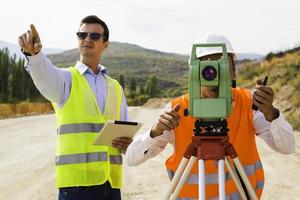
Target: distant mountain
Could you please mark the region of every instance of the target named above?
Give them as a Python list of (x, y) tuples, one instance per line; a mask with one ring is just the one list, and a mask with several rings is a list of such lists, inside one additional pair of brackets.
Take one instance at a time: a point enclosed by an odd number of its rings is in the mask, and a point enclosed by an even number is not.
[[(127, 84), (134, 78), (137, 82), (137, 84), (144, 84), (150, 75), (154, 75), (157, 77), (159, 86), (161, 90), (169, 90), (163, 92), (175, 94), (175, 90), (178, 92), (186, 85), (188, 65), (188, 56), (179, 54), (160, 52), (161, 51), (147, 49), (136, 45), (126, 43), (110, 42), (110, 46), (104, 53), (102, 60), (102, 64), (107, 67), (108, 74), (117, 79), (119, 79), (120, 75), (123, 75)], [(77, 48), (57, 54), (49, 55), (51, 61), (58, 66), (63, 67), (73, 66), (79, 58), (79, 52)]]
[[(22, 53), (18, 45), (7, 42), (0, 40), (0, 49), (2, 49), (6, 47), (8, 48), (11, 54), (11, 55), (15, 54), (18, 56), (22, 55)], [(246, 53), (238, 53), (237, 55), (237, 59), (240, 60), (259, 60), (263, 58), (265, 56), (260, 54)], [(63, 52), (66, 50), (55, 48), (43, 48), (44, 53), (48, 55), (51, 54), (58, 54)], [(141, 47), (140, 47), (137, 45), (130, 44), (126, 43), (120, 43), (118, 44), (123, 44), (122, 46), (126, 48), (127, 45), (132, 47), (134, 47), (130, 49), (138, 51), (141, 50), (138, 48), (146, 49)], [(117, 42), (111, 42), (113, 48), (115, 46), (114, 43), (119, 43)], [(160, 53), (160, 51), (151, 50), (149, 51)], [(73, 50), (69, 50), (72, 55), (74, 52), (74, 48)], [(119, 50), (115, 49), (113, 49), (117, 51)], [(181, 55), (184, 56), (188, 56), (186, 55)], [(174, 55), (178, 55), (180, 54), (176, 54)]]
[[(107, 67), (108, 74), (117, 79), (122, 75), (124, 76), (126, 85), (128, 86), (131, 80), (135, 79), (138, 85), (144, 85), (150, 75), (155, 75), (157, 78), (161, 93), (164, 96), (171, 96), (180, 94), (187, 89), (188, 69), (188, 63), (189, 55), (184, 55), (172, 53), (168, 53), (155, 50), (147, 49), (137, 45), (126, 43), (114, 42), (110, 42), (110, 46), (104, 53), (102, 60), (102, 64)], [(73, 49), (65, 51), (58, 49), (43, 49), (43, 50), (54, 64), (60, 67), (66, 67), (74, 65), (79, 58), (79, 53), (78, 49)], [(12, 55), (15, 54), (19, 56), (22, 55), (18, 46), (4, 41), (0, 41), (0, 48), (7, 47)], [(251, 60), (263, 57), (257, 54), (238, 54), (236, 58)]]
[[(18, 57), (22, 57), (23, 55), (18, 45), (7, 42), (0, 40), (0, 49), (2, 49), (6, 47), (7, 47), (9, 51), (11, 56), (13, 56), (15, 53), (17, 56)], [(64, 52), (63, 51), (65, 50), (53, 48), (46, 48), (42, 50), (47, 54), (51, 54)]]
[[(130, 79), (135, 78), (138, 83), (145, 83), (148, 76), (152, 75), (152, 74), (157, 76), (159, 81), (160, 89), (168, 92), (166, 93), (177, 94), (187, 89), (188, 69), (188, 63), (189, 55), (184, 55), (172, 53), (168, 53), (144, 48), (134, 44), (115, 42), (110, 42), (110, 46), (104, 53), (102, 61), (102, 64), (108, 68), (108, 73), (112, 76), (118, 79), (121, 74), (125, 77), (125, 82), (129, 83)], [(49, 55), (50, 60), (58, 66), (63, 67), (73, 66), (80, 57), (78, 49), (73, 49), (57, 54)], [(251, 60), (260, 59), (264, 56), (257, 54), (244, 54), (242, 53), (237, 55), (238, 60), (243, 59)]]
[(237, 53), (237, 59), (238, 61), (247, 60), (260, 60), (264, 58), (264, 55), (259, 54), (247, 53)]

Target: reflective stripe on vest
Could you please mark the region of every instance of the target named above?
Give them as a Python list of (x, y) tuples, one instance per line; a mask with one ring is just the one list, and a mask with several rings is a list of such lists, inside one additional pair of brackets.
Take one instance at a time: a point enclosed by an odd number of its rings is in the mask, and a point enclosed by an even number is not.
[[(251, 165), (243, 165), (244, 170), (247, 176), (249, 176), (254, 175), (257, 169), (262, 169), (262, 166), (261, 161), (257, 161), (255, 164)], [(206, 185), (211, 184), (218, 184), (218, 173), (214, 173), (212, 174), (205, 174), (205, 183)], [(198, 174), (190, 174), (186, 182), (188, 184), (198, 184)], [(167, 172), (168, 171), (169, 178), (172, 179), (174, 175), (174, 174), (173, 170), (169, 170), (168, 168)], [(227, 181), (231, 180), (231, 178), (229, 172), (226, 172), (225, 175), (225, 180)], [(263, 183), (263, 181), (259, 181), (259, 186), (255, 188), (260, 188)]]
[[(240, 196), (239, 192), (235, 192), (231, 193), (225, 196), (226, 200), (241, 200), (241, 196)], [(212, 197), (214, 198), (210, 198), (209, 200), (219, 200), (219, 197)]]
[[(241, 200), (240, 194), (238, 192), (234, 192), (232, 193), (231, 193), (225, 196), (226, 200)], [(198, 198), (192, 198), (186, 197), (188, 198), (182, 197), (180, 197), (175, 200), (198, 200)], [(219, 197), (212, 197), (214, 198), (210, 198), (209, 200), (219, 200)]]
[(74, 133), (89, 132), (98, 132), (103, 128), (104, 124), (100, 123), (81, 123), (79, 124), (67, 124), (61, 125), (58, 129), (58, 134)]
[[(84, 163), (102, 161), (108, 161), (107, 154), (107, 152), (98, 152), (94, 153), (88, 153), (76, 154), (66, 155), (56, 156), (56, 165), (73, 164)], [(116, 164), (121, 165), (122, 163), (122, 159), (121, 155), (110, 155), (109, 158), (110, 158), (109, 160), (111, 164)]]
[(107, 152), (98, 152), (94, 153), (88, 153), (76, 154), (66, 155), (56, 156), (56, 165), (73, 164), (83, 163), (101, 161), (108, 161), (107, 154)]
[(256, 184), (256, 189), (263, 189), (264, 185), (264, 181), (257, 181)]

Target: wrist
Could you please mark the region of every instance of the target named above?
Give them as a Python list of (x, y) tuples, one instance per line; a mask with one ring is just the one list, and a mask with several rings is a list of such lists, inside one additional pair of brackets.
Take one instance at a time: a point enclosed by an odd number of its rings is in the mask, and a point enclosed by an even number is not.
[(278, 109), (274, 107), (272, 107), (271, 111), (264, 113), (265, 119), (270, 122), (271, 122), (279, 117), (280, 113)]
[(150, 135), (152, 138), (162, 135), (162, 131), (159, 131), (154, 128), (152, 128), (150, 132)]
[[(26, 56), (31, 56), (33, 55), (29, 52), (27, 52), (21, 48), (21, 52)], [(38, 54), (40, 51), (35, 53), (34, 54), (34, 55)]]

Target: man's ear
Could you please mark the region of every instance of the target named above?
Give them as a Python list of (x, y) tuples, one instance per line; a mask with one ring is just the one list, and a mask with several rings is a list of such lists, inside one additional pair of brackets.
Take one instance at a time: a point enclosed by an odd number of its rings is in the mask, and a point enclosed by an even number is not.
[(109, 41), (108, 40), (104, 42), (104, 46), (106, 49), (109, 45)]

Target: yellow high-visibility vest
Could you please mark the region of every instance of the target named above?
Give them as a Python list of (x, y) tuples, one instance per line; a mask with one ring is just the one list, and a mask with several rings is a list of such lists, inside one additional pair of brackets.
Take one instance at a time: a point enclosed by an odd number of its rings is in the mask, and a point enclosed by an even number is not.
[(120, 120), (120, 114), (122, 99), (122, 88), (116, 80), (106, 76), (107, 91), (107, 96), (105, 108), (103, 114), (99, 108), (96, 99), (87, 81), (84, 76), (80, 74), (76, 68), (71, 67), (67, 69), (71, 72), (72, 84), (69, 98), (62, 108), (58, 108), (55, 103), (52, 103), (56, 113), (58, 132), (56, 144), (56, 186), (59, 188), (66, 187), (100, 185), (104, 183), (108, 180), (113, 188), (121, 188), (122, 178), (122, 158), (119, 150), (110, 146), (97, 146), (92, 144), (97, 134), (108, 120)]

